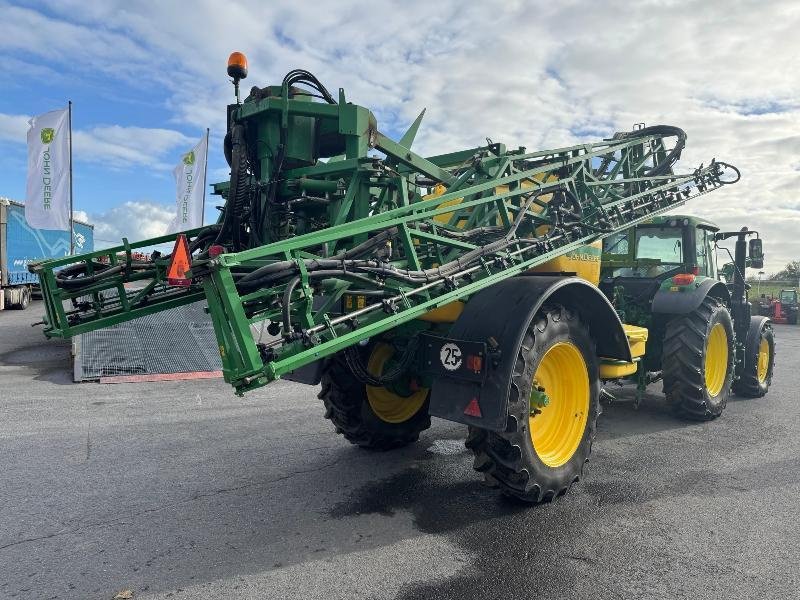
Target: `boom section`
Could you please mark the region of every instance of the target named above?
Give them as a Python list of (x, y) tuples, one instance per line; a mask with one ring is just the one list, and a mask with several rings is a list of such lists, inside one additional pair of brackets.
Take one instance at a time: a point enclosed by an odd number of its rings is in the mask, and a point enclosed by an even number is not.
[(599, 142), (534, 152), (494, 143), (449, 154), (424, 157), (410, 150), (422, 114), (399, 142), (379, 133), (374, 115), (365, 108), (347, 103), (341, 89), (337, 103), (328, 93), (324, 102), (313, 101), (287, 82), (279, 87), (254, 89), (242, 105), (230, 105), (226, 155), (231, 166), (231, 180), (214, 187), (226, 200), (218, 224), (187, 233), (193, 255), (190, 287), (170, 287), (165, 280), (170, 256), (157, 256), (141, 263), (132, 259), (135, 249), (174, 241), (175, 235), (37, 265), (46, 302), (46, 335), (66, 337), (205, 297), (219, 344), (225, 379), (240, 393), (262, 385), (356, 343), (401, 326), (423, 329), (431, 326), (423, 315), (556, 257), (669, 210), (738, 179), (738, 170), (718, 161), (682, 175), (672, 171), (686, 140), (678, 128), (661, 126), (620, 133)]

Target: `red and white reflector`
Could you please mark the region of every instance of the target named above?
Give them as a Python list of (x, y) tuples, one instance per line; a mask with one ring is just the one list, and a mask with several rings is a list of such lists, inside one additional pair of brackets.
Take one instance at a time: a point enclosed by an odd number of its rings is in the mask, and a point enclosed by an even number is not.
[(477, 397), (473, 397), (462, 413), (468, 416), (476, 418), (482, 418), (482, 413), (478, 401)]
[(185, 234), (179, 234), (176, 239), (175, 245), (173, 249), (171, 261), (167, 273), (167, 281), (170, 286), (189, 287), (192, 281), (188, 275), (191, 265), (191, 256), (187, 239)]

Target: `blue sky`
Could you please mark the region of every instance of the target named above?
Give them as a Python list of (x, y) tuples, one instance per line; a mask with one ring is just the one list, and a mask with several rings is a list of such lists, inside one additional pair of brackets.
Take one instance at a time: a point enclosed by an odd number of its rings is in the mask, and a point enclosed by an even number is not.
[(725, 2), (682, 0), (524, 2), (520, 0), (468, 3), (453, 0), (390, 2), (214, 2), (203, 0), (191, 3), (137, 1), (90, 3), (76, 1), (0, 2), (0, 195), (24, 200), (26, 118), (74, 102), (75, 209), (96, 223), (97, 238), (111, 242), (125, 235), (133, 239), (160, 235), (169, 220), (174, 191), (171, 168), (209, 126), (212, 131), (208, 180), (222, 180), (228, 175), (221, 149), (226, 104), (233, 96), (224, 69), (230, 51), (245, 51), (251, 62), (245, 87), (275, 83), (291, 68), (311, 69), (332, 91), (344, 86), (350, 99), (373, 109), (383, 132), (397, 137), (423, 107), (428, 107), (416, 148), (431, 154), (478, 145), (486, 138), (537, 149), (598, 139), (639, 122), (676, 124), (690, 135), (681, 164), (686, 171), (716, 156), (742, 168), (743, 182), (684, 208), (733, 229), (746, 224), (766, 232), (767, 269), (778, 270), (786, 261), (800, 259), (800, 82), (796, 62), (799, 54), (800, 2), (735, 0)]
[[(4, 67), (0, 73), (0, 113), (17, 116), (37, 114), (63, 107), (69, 98), (73, 102), (75, 210), (88, 216), (102, 215), (123, 202), (140, 202), (164, 207), (168, 211), (174, 188), (171, 170), (181, 154), (192, 147), (204, 132), (195, 124), (177, 122), (168, 106), (169, 97), (158, 83), (147, 79), (136, 80), (93, 69), (91, 65), (73, 63), (69, 55), (22, 57), (22, 53), (0, 43)], [(22, 138), (14, 139), (9, 134), (0, 138), (0, 194), (24, 201), (26, 157), (24, 132), (18, 124), (15, 133), (23, 133)], [(6, 5), (0, 3), (0, 10), (11, 10), (15, 16), (34, 19), (38, 16), (50, 24), (70, 23), (69, 17), (55, 12), (45, 5), (31, 7), (30, 3)], [(209, 167), (216, 173), (223, 171), (225, 164), (218, 151), (211, 154)], [(98, 237), (110, 243), (119, 243), (113, 227), (108, 231), (98, 231)], [(210, 208), (208, 218), (214, 218)], [(110, 149), (105, 145), (119, 145)]]

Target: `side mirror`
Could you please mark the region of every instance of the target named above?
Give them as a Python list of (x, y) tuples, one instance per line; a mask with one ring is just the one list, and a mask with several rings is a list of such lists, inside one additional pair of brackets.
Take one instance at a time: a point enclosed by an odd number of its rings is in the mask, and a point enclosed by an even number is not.
[(762, 242), (761, 238), (754, 238), (749, 240), (749, 254), (751, 263), (751, 267), (759, 269), (763, 268), (763, 260), (764, 258)]

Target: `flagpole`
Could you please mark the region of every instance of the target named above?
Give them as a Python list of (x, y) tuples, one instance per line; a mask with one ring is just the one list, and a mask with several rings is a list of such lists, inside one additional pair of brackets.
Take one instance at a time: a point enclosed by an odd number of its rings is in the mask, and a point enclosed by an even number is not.
[(204, 223), (205, 209), (206, 194), (207, 184), (207, 168), (208, 160), (209, 140), (209, 136), (210, 128), (207, 128), (206, 135), (206, 145), (205, 162), (204, 169), (203, 192), (203, 197), (201, 219), (201, 227)]
[(69, 138), (69, 212), (70, 234), (70, 255), (74, 255), (74, 230), (73, 207), (73, 178), (72, 155), (72, 103), (70, 99), (68, 102), (68, 116)]

